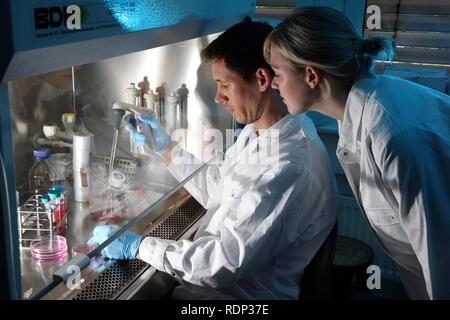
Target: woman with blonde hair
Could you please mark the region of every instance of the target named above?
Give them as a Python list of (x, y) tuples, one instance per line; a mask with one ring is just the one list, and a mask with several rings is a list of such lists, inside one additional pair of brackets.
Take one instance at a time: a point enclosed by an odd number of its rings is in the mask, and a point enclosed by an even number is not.
[(276, 73), (271, 86), (279, 90), (290, 113), (297, 114), (308, 111), (316, 111), (336, 119), (339, 125), (339, 140), (336, 153), (359, 205), (369, 224), (387, 252), (395, 261), (408, 294), (411, 299), (450, 299), (450, 251), (447, 246), (450, 242), (450, 96), (400, 78), (372, 74), (373, 59), (391, 60), (393, 56), (393, 41), (384, 37), (362, 38), (347, 18), (337, 10), (325, 7), (306, 7), (296, 11), (276, 27), (265, 41), (264, 56)]

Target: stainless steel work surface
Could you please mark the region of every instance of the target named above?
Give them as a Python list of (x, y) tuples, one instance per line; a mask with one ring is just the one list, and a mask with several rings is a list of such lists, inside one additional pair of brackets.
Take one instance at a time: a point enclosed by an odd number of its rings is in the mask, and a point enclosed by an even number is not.
[[(174, 280), (161, 282), (161, 277), (155, 277), (157, 271), (152, 267), (144, 262), (139, 260), (131, 260), (126, 261), (116, 261), (108, 266), (96, 279), (84, 287), (80, 291), (76, 291), (70, 296), (77, 300), (120, 299), (129, 299), (145, 285), (146, 287), (147, 296), (141, 298), (148, 299), (161, 299), (170, 289), (170, 285), (176, 282)], [(206, 210), (193, 198), (189, 196), (181, 206), (172, 213), (168, 214), (156, 224), (147, 235), (167, 239), (177, 239), (198, 220), (202, 217)], [(152, 278), (158, 278), (155, 282)]]
[[(30, 248), (25, 246), (21, 246), (21, 262), (23, 297), (28, 299), (53, 281), (52, 274), (72, 258), (71, 249), (78, 244), (85, 244), (92, 236), (93, 230), (97, 225), (112, 224), (124, 226), (132, 219), (141, 214), (164, 196), (169, 186), (147, 183), (132, 187), (120, 204), (112, 203), (110, 199), (97, 197), (90, 203), (84, 203), (69, 201), (69, 208), (67, 216), (67, 226), (60, 234), (67, 239), (68, 253), (68, 259), (57, 262), (51, 262), (39, 261), (32, 258)], [(139, 224), (129, 230), (142, 234), (151, 227), (154, 222), (163, 215), (164, 211), (170, 210), (178, 205), (187, 195), (187, 191), (180, 191), (154, 210), (149, 212), (141, 219)], [(103, 261), (102, 257), (93, 258), (91, 265), (87, 269), (94, 273), (101, 272), (105, 266), (109, 265), (109, 261)]]
[[(133, 282), (141, 276), (144, 272), (151, 277), (155, 271), (152, 267), (140, 260), (110, 260), (99, 256), (92, 259), (90, 265), (82, 271), (79, 281), (79, 287), (73, 286), (72, 282), (61, 284), (49, 293), (44, 299), (61, 299), (94, 300), (115, 299), (129, 288), (133, 286)], [(197, 203), (185, 190), (181, 189), (168, 200), (165, 205), (154, 212), (160, 217), (153, 222), (150, 216), (143, 219), (133, 230), (137, 233), (169, 239), (177, 239), (207, 211)], [(28, 270), (23, 278), (23, 285), (25, 290), (30, 296), (42, 286), (50, 284), (52, 280), (52, 273), (62, 266), (56, 263), (42, 266), (33, 262), (28, 251), (22, 250), (22, 265)], [(67, 235), (69, 245), (78, 241), (78, 236), (69, 231)]]

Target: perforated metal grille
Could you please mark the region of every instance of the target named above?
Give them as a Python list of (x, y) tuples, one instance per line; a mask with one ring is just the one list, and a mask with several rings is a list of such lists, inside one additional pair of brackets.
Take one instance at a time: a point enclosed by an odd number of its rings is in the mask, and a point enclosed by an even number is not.
[[(136, 174), (136, 170), (139, 164), (137, 161), (128, 159), (116, 158), (115, 157), (114, 164), (114, 170), (118, 170), (124, 174), (127, 178), (133, 178)], [(105, 166), (105, 168), (108, 168), (110, 160), (110, 156), (101, 155), (97, 155), (96, 161), (97, 159), (97, 161)]]
[[(73, 299), (76, 300), (103, 300), (114, 299), (149, 265), (144, 262), (139, 260), (127, 260), (123, 261), (117, 260), (104, 270), (98, 277), (79, 292)], [(148, 235), (165, 239), (176, 239), (193, 223), (204, 214), (206, 210), (194, 199), (190, 198), (172, 214), (159, 223), (155, 228), (150, 231)]]
[(91, 283), (79, 293), (75, 296), (74, 300), (105, 300), (110, 299), (114, 296), (116, 292), (120, 292), (147, 264), (140, 260), (117, 260), (110, 267), (103, 272)]

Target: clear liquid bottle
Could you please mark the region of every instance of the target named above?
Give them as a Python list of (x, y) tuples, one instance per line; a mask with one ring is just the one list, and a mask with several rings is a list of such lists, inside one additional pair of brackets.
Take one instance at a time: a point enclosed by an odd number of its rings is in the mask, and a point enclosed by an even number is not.
[(139, 106), (140, 105), (139, 96), (139, 90), (136, 88), (135, 83), (130, 83), (130, 86), (125, 90), (127, 94), (127, 102), (131, 104)]
[(32, 166), (29, 171), (28, 180), (29, 186), (29, 190), (34, 193), (44, 193), (48, 191), (51, 185), (50, 176), (50, 171), (49, 166), (47, 161), (50, 157), (50, 149), (46, 148), (42, 148), (40, 149), (36, 149), (32, 152), (35, 159), (35, 163)]
[(177, 97), (178, 95), (180, 105), (179, 112), (177, 115), (177, 120), (179, 127), (186, 129), (187, 129), (188, 125), (188, 113), (187, 106), (189, 90), (187, 88), (186, 84), (182, 84), (182, 85), (177, 91)]
[(179, 127), (177, 123), (177, 115), (179, 112), (179, 99), (175, 92), (172, 92), (166, 99), (165, 111), (166, 129), (168, 133), (172, 133), (173, 131)]

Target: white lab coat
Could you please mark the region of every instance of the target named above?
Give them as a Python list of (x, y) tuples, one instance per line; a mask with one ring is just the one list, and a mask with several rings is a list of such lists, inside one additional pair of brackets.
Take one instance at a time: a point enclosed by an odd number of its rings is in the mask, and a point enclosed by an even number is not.
[[(313, 257), (329, 233), (335, 222), (340, 205), (340, 198), (325, 149), (318, 137), (311, 120), (305, 116), (300, 118), (288, 115), (245, 146), (245, 140), (255, 129), (251, 123), (245, 127), (232, 147), (227, 151), (222, 165), (212, 165), (196, 175), (185, 187), (199, 203), (208, 210), (193, 240), (174, 241), (148, 237), (143, 240), (139, 249), (139, 257), (157, 269), (171, 274), (193, 292), (204, 291), (204, 298), (264, 299), (297, 299), (299, 294), (299, 280), (305, 267)], [(200, 165), (176, 165), (180, 160), (177, 155), (168, 168), (179, 181), (188, 176)], [(269, 154), (270, 147), (279, 146), (279, 154)], [(274, 134), (278, 129), (279, 135)]]
[(423, 299), (433, 298), (437, 299), (450, 298), (450, 251), (448, 247), (450, 243), (450, 97), (428, 88), (409, 81), (394, 77), (369, 75), (355, 83), (351, 90), (347, 101), (343, 120), (340, 124), (340, 136), (337, 150), (337, 154), (349, 182), (364, 214), (388, 253), (396, 262), (404, 284), (410, 298)]

